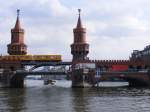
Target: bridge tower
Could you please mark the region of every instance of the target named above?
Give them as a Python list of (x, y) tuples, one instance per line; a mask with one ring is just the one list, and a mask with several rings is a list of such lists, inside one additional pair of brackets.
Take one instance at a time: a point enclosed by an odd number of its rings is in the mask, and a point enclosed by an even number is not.
[(81, 9), (78, 9), (79, 15), (76, 28), (73, 29), (74, 37), (74, 41), (71, 45), (71, 53), (73, 56), (72, 62), (73, 61), (79, 61), (88, 60), (88, 57), (87, 56), (89, 52), (89, 45), (86, 41), (86, 28), (83, 28), (80, 15)]
[(73, 89), (75, 86), (75, 88), (82, 87), (89, 87), (93, 86), (93, 82), (94, 82), (93, 80), (94, 72), (89, 71), (89, 73), (85, 73), (84, 71), (85, 69), (81, 67), (79, 67), (82, 62), (88, 62), (86, 61), (90, 59), (87, 56), (89, 52), (89, 45), (86, 40), (86, 27), (85, 29), (82, 25), (81, 18), (80, 12), (81, 14), (81, 9), (78, 9), (79, 14), (76, 28), (73, 29), (74, 37), (74, 41), (71, 45), (71, 54), (73, 55), (72, 64), (72, 72), (71, 77), (72, 81), (72, 85)]
[[(24, 43), (24, 29), (21, 28), (20, 21), (20, 17), (19, 19), (20, 14), (20, 10), (18, 8), (17, 13), (17, 17), (16, 22), (14, 28), (11, 29), (11, 40), (10, 44), (7, 45), (7, 51), (9, 55), (26, 55), (27, 53), (27, 47)], [(18, 76), (14, 74), (14, 71), (18, 69), (22, 69), (24, 68), (21, 64), (19, 60), (17, 61), (5, 61), (4, 66), (5, 72), (3, 74), (3, 78), (2, 76), (4, 84), (9, 87), (17, 87), (22, 88), (24, 83), (24, 75), (22, 75)]]
[(23, 55), (27, 54), (27, 47), (24, 43), (24, 29), (21, 28), (19, 16), (20, 15), (20, 11), (18, 8), (17, 13), (17, 18), (15, 26), (12, 30), (11, 28), (11, 43), (7, 45), (8, 49), (8, 54), (13, 55)]

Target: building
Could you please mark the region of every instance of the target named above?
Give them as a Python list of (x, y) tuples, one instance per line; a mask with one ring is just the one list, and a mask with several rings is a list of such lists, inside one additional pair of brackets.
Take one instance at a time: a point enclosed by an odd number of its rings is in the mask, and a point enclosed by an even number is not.
[(139, 60), (146, 62), (149, 62), (150, 58), (150, 45), (149, 45), (147, 46), (142, 50), (141, 51), (139, 50), (133, 50), (133, 52), (132, 52), (130, 60), (136, 60), (134, 61)]

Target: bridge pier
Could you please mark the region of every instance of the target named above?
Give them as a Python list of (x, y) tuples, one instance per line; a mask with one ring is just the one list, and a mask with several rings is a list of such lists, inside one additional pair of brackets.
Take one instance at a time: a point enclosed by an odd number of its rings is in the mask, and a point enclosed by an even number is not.
[(24, 76), (14, 75), (10, 80), (10, 87), (13, 88), (23, 88), (24, 86)]
[(72, 73), (72, 88), (78, 88), (93, 87), (95, 85), (95, 81), (93, 76), (95, 75), (91, 73), (93, 72), (90, 72), (86, 74), (84, 73), (83, 69), (78, 69), (80, 70), (74, 70)]
[(11, 71), (5, 71), (2, 75), (1, 73), (1, 77), (0, 81), (3, 87), (14, 88), (23, 88), (24, 86), (24, 75), (17, 75)]

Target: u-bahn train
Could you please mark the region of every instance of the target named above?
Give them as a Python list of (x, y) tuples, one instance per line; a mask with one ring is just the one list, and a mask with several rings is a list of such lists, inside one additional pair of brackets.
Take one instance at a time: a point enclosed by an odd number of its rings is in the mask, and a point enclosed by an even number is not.
[(0, 60), (7, 61), (61, 61), (61, 55), (7, 55), (3, 56), (0, 56)]

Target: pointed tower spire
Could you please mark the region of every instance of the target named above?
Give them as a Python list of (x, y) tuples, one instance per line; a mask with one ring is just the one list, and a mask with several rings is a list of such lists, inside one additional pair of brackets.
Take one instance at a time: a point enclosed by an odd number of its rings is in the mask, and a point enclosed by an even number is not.
[(17, 29), (15, 30), (20, 29), (21, 29), (19, 17), (20, 15), (20, 11), (21, 10), (17, 9), (17, 18), (16, 23), (14, 29)]
[(81, 9), (78, 9), (79, 17), (78, 16), (77, 28), (82, 28), (82, 24), (80, 15), (81, 13)]
[(24, 42), (24, 29), (21, 28), (20, 23), (19, 17), (20, 13), (20, 11), (18, 8), (17, 13), (17, 18), (15, 26), (12, 30), (11, 28), (11, 40), (10, 44), (7, 45), (8, 49), (8, 51), (7, 49), (8, 54), (13, 55), (23, 55), (27, 54), (27, 46)]
[(73, 61), (83, 60), (81, 61), (85, 60), (88, 60), (89, 58), (87, 56), (89, 52), (89, 45), (86, 40), (86, 28), (83, 28), (82, 25), (80, 15), (81, 9), (78, 9), (79, 15), (77, 25), (77, 27), (73, 29), (74, 36), (74, 40), (72, 44), (71, 45), (71, 53), (73, 56), (72, 62)]

